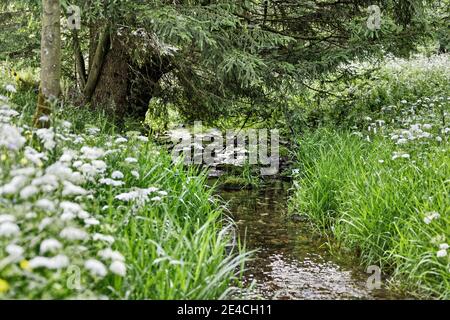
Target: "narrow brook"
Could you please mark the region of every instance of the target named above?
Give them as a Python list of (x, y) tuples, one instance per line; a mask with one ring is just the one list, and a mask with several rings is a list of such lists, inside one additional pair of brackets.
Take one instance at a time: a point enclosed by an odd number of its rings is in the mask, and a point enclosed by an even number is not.
[(227, 202), (232, 217), (236, 223), (240, 239), (244, 239), (248, 250), (258, 250), (253, 256), (253, 260), (247, 264), (247, 270), (244, 277), (244, 284), (249, 287), (253, 282), (253, 288), (246, 298), (259, 299), (387, 299), (402, 298), (382, 288), (370, 291), (367, 287), (367, 280), (370, 275), (353, 263), (338, 260), (329, 254), (325, 240), (314, 235), (308, 228), (307, 222), (295, 222), (286, 216), (288, 200), (288, 192), (289, 184), (279, 181), (254, 190), (218, 190), (220, 196)]

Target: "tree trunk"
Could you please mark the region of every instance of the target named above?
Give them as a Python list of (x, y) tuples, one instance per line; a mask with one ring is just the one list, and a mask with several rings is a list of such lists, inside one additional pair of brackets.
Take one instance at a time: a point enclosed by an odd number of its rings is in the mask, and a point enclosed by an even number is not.
[(73, 43), (74, 57), (76, 69), (77, 77), (79, 85), (80, 90), (83, 91), (86, 85), (86, 70), (84, 58), (82, 53), (79, 39), (77, 30), (73, 30), (72, 33)]
[(43, 0), (42, 28), (41, 41), (41, 63), (40, 86), (39, 95), (34, 120), (34, 125), (39, 127), (48, 125), (48, 122), (40, 121), (40, 117), (51, 114), (51, 102), (59, 97), (60, 91), (61, 61), (61, 46), (60, 23), (60, 0)]

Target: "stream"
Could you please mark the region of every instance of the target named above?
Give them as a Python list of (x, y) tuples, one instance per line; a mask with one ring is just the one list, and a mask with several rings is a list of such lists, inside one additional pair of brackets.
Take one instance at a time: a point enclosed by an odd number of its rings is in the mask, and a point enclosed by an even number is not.
[(247, 270), (244, 275), (244, 286), (250, 288), (249, 293), (243, 298), (254, 299), (396, 299), (400, 298), (388, 290), (382, 289), (369, 290), (366, 285), (369, 275), (361, 267), (357, 266), (354, 262), (338, 260), (330, 254), (325, 240), (315, 235), (309, 228), (307, 222), (295, 222), (286, 216), (287, 208), (289, 183), (277, 181), (253, 190), (218, 190), (219, 195), (227, 202), (230, 213), (236, 224), (238, 236), (246, 243), (247, 250), (257, 250), (253, 255), (253, 259), (246, 266)]

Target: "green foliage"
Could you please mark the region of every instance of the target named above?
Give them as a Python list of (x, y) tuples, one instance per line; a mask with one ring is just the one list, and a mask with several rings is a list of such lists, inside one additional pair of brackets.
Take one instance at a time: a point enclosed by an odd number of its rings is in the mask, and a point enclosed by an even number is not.
[[(406, 55), (417, 47), (423, 39), (436, 39), (438, 33), (445, 29), (442, 23), (433, 25), (434, 17), (446, 15), (443, 7), (433, 8), (430, 2), (408, 0), (396, 1), (387, 0), (381, 1), (357, 0), (337, 3), (318, 1), (233, 1), (229, 0), (213, 1), (182, 1), (176, 4), (171, 1), (137, 1), (76, 0), (64, 1), (62, 5), (73, 4), (80, 7), (82, 28), (78, 32), (82, 49), (87, 57), (95, 48), (95, 31), (105, 24), (109, 24), (113, 34), (126, 49), (129, 62), (136, 68), (150, 65), (154, 72), (162, 72), (163, 76), (152, 90), (152, 97), (162, 97), (165, 104), (174, 104), (185, 119), (209, 121), (212, 125), (221, 118), (251, 115), (255, 119), (268, 118), (275, 113), (282, 111), (281, 103), (287, 95), (286, 88), (319, 78), (334, 71), (342, 64), (371, 57), (379, 58), (390, 52), (396, 55)], [(39, 27), (40, 1), (8, 1), (2, 8), (26, 12), (27, 26), (22, 23), (11, 33), (0, 33), (0, 42), (6, 46), (0, 53), (5, 58), (16, 58), (11, 49), (28, 42), (32, 49), (19, 51), (18, 59), (31, 52), (37, 53), (39, 41), (37, 34)], [(75, 85), (72, 32), (63, 25), (63, 70), (66, 77)], [(378, 4), (382, 12), (381, 30), (370, 31), (367, 27), (368, 5)], [(5, 19), (13, 24), (20, 21), (18, 17), (7, 15)], [(24, 40), (30, 33), (34, 41)], [(39, 57), (35, 53), (34, 62)]]
[[(450, 296), (449, 257), (446, 249), (450, 240), (449, 181), (450, 170), (449, 151), (449, 101), (446, 70), (448, 63), (446, 55), (430, 59), (414, 60), (390, 65), (376, 74), (385, 76), (367, 80), (369, 90), (357, 89), (356, 110), (351, 110), (345, 120), (336, 121), (336, 109), (329, 110), (329, 118), (322, 117), (322, 128), (313, 132), (308, 131), (299, 137), (297, 156), (300, 173), (295, 182), (295, 194), (292, 199), (292, 210), (309, 217), (318, 231), (332, 235), (345, 252), (357, 253), (364, 266), (378, 264), (385, 274), (391, 276), (391, 286), (421, 295), (433, 296), (446, 299)], [(347, 128), (341, 128), (345, 122)]]
[(366, 127), (371, 121), (368, 117), (372, 119), (381, 119), (388, 121), (400, 116), (405, 104), (419, 101), (419, 103), (435, 109), (438, 114), (443, 111), (438, 109), (440, 104), (428, 100), (434, 97), (441, 97), (449, 94), (448, 85), (450, 78), (448, 53), (429, 57), (421, 55), (406, 60), (387, 57), (381, 65), (368, 63), (356, 63), (342, 66), (339, 71), (321, 81), (316, 81), (309, 84), (307, 90), (299, 88), (299, 92), (288, 99), (286, 105), (287, 112), (285, 117), (279, 116), (275, 117), (281, 128), (291, 128), (295, 133), (322, 126), (349, 128), (355, 126), (362, 128)]
[[(135, 132), (120, 134), (104, 114), (65, 105), (55, 105), (51, 128), (38, 131), (27, 126), (34, 109), (13, 104), (31, 98), (22, 92), (2, 92), (9, 81), (0, 80), (1, 95), (0, 122), (0, 218), (0, 297), (5, 298), (59, 299), (68, 298), (156, 299), (215, 299), (229, 297), (239, 284), (238, 280), (247, 255), (238, 245), (229, 251), (231, 224), (223, 214), (220, 204), (213, 195), (213, 189), (205, 187), (206, 173), (191, 169), (186, 170), (181, 163), (174, 164), (169, 155)], [(70, 239), (62, 230), (75, 227), (83, 236), (78, 239)], [(132, 192), (154, 188), (144, 202)], [(57, 241), (58, 246), (49, 251), (43, 249), (45, 240)], [(95, 164), (100, 171), (86, 177), (84, 170)], [(97, 153), (96, 161), (82, 155), (91, 149)], [(32, 185), (37, 187), (25, 194), (24, 187)], [(5, 222), (20, 229), (7, 230)], [(47, 209), (38, 204), (38, 200), (46, 201)], [(113, 250), (109, 259), (102, 250)], [(122, 258), (127, 272), (121, 269)], [(34, 97), (27, 103), (34, 104)], [(44, 226), (44, 221), (52, 221)]]
[[(309, 217), (319, 232), (331, 233), (343, 249), (358, 253), (364, 266), (376, 264), (382, 268), (384, 274), (393, 274), (391, 285), (420, 294), (432, 295), (447, 299), (450, 294), (450, 279), (448, 274), (449, 260), (447, 256), (441, 258), (437, 256), (441, 244), (448, 243), (450, 235), (448, 227), (450, 220), (448, 193), (448, 177), (450, 173), (449, 150), (448, 144), (442, 146), (436, 145), (423, 152), (410, 153), (413, 160), (398, 158), (393, 160), (392, 155), (399, 148), (383, 138), (375, 138), (373, 142), (367, 142), (358, 137), (343, 133), (329, 132), (321, 130), (312, 135), (308, 135), (301, 139), (299, 157), (302, 175), (293, 202), (293, 209)], [(441, 216), (427, 224), (424, 220), (435, 211)]]

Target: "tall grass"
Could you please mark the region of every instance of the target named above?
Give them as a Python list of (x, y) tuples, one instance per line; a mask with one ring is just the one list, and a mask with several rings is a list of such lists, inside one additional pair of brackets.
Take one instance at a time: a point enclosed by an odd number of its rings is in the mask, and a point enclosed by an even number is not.
[[(384, 137), (374, 136), (370, 142), (358, 136), (348, 133), (329, 130), (320, 130), (302, 137), (298, 153), (298, 162), (303, 172), (291, 204), (292, 209), (308, 216), (320, 232), (331, 233), (343, 249), (358, 254), (364, 266), (375, 264), (381, 267), (385, 275), (392, 275), (391, 285), (419, 294), (435, 296), (448, 299), (450, 295), (450, 267), (448, 255), (440, 256), (437, 252), (450, 241), (450, 205), (449, 192), (450, 162), (448, 144), (434, 144), (425, 146), (426, 152), (417, 146), (409, 151), (411, 158), (392, 158), (399, 147)], [(433, 220), (427, 224), (424, 220), (433, 212), (439, 213), (439, 218)]]
[[(137, 132), (120, 132), (106, 115), (89, 110), (62, 105), (54, 106), (51, 129), (43, 132), (49, 136), (41, 139), (30, 125), (35, 101), (35, 94), (28, 92), (2, 92), (0, 129), (9, 128), (25, 140), (15, 147), (0, 143), (0, 225), (4, 225), (0, 235), (0, 298), (96, 298), (103, 297), (117, 299), (213, 299), (230, 297), (239, 285), (247, 254), (240, 245), (229, 251), (232, 223), (224, 214), (220, 203), (213, 195), (213, 190), (206, 185), (207, 172), (184, 168), (181, 162), (174, 163), (169, 155)], [(118, 195), (148, 188), (155, 188), (145, 200), (122, 200)], [(66, 239), (60, 231), (67, 227), (76, 228), (87, 235), (79, 239)], [(95, 160), (84, 157), (82, 147), (99, 148), (103, 151)], [(77, 178), (75, 194), (65, 193), (67, 176), (72, 179), (76, 174)], [(85, 177), (80, 166), (100, 165), (93, 177)], [(25, 148), (41, 154), (41, 160), (32, 163), (27, 156)], [(43, 250), (44, 239), (60, 243), (51, 250)], [(62, 207), (69, 202), (79, 216), (65, 212)], [(22, 192), (25, 187), (35, 184), (39, 187), (27, 196)], [(114, 258), (103, 258), (101, 253), (103, 249), (114, 250)], [(11, 183), (16, 176), (27, 181), (26, 185)], [(55, 141), (54, 147), (45, 148), (45, 139)], [(49, 209), (44, 209), (37, 204), (39, 200), (45, 200)], [(41, 187), (36, 182), (45, 176), (46, 184)], [(0, 88), (9, 81), (0, 77)], [(53, 178), (57, 181), (53, 188), (48, 188)], [(42, 228), (44, 220), (54, 221)], [(9, 130), (0, 131), (8, 139)], [(51, 166), (56, 166), (57, 171), (48, 171)], [(84, 210), (75, 209), (78, 204)], [(123, 258), (125, 270), (121, 269)], [(50, 260), (59, 255), (59, 260)]]

